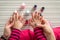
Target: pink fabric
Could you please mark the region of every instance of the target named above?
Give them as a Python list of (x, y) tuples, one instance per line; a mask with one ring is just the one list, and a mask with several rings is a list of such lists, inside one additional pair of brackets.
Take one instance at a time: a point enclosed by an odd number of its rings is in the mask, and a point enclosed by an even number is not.
[(53, 28), (54, 33), (56, 37), (56, 40), (60, 40), (60, 27), (55, 27), (57, 28)]
[(44, 40), (42, 39), (46, 40), (45, 35), (44, 37), (42, 29), (38, 28), (35, 28), (34, 31), (35, 32), (33, 32), (29, 30), (25, 30), (21, 31), (17, 29), (13, 29), (13, 30), (9, 39), (10, 40)]
[[(10, 37), (8, 40), (46, 40), (46, 38), (43, 33), (43, 30), (39, 28), (35, 28), (34, 31), (35, 32), (29, 31), (31, 30), (27, 30), (21, 31), (17, 29), (13, 29)], [(56, 40), (60, 40), (60, 27), (56, 28), (53, 28), (54, 33), (56, 37)]]
[[(29, 30), (20, 31), (20, 34), (18, 40), (46, 40), (46, 39), (43, 33), (42, 29), (36, 28), (34, 30), (34, 32), (33, 32)], [(53, 30), (55, 34), (56, 38), (56, 40), (60, 40), (60, 27), (58, 28), (54, 28)], [(15, 39), (12, 37), (13, 38), (9, 38), (9, 40), (17, 40)], [(12, 33), (14, 33), (13, 31)], [(15, 30), (14, 29), (14, 31), (15, 31)], [(12, 36), (12, 35), (11, 34), (11, 36)], [(16, 35), (16, 37), (17, 37), (17, 36)]]

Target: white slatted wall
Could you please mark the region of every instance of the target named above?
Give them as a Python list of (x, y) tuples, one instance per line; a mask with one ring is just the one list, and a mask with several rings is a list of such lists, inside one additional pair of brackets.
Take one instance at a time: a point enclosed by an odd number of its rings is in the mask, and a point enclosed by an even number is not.
[(38, 6), (38, 11), (43, 5), (45, 7), (45, 11), (43, 12), (43, 16), (49, 21), (50, 21), (51, 24), (52, 22), (52, 27), (60, 26), (60, 0), (0, 0), (0, 35), (2, 35), (3, 31), (4, 25), (8, 19), (12, 14), (14, 11), (15, 10), (20, 6), (22, 2), (26, 3), (27, 7), (26, 10), (30, 10), (34, 5), (35, 4), (39, 5)]

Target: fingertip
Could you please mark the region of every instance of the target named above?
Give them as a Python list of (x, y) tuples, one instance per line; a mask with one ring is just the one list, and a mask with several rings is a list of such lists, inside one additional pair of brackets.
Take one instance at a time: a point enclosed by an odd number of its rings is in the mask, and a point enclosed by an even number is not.
[(19, 20), (21, 16), (19, 16), (18, 18)]
[(13, 11), (16, 13), (17, 13), (17, 10)]

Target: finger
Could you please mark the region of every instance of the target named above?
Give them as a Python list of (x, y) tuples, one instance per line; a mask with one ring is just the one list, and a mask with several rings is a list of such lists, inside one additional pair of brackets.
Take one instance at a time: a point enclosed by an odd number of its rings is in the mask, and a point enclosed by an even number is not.
[(32, 18), (34, 21), (35, 12), (33, 12), (32, 14)]
[(29, 25), (30, 24), (32, 19), (27, 20), (29, 21)]
[(16, 11), (14, 11), (12, 16), (12, 20), (15, 21), (16, 19)]
[(43, 24), (47, 23), (48, 25), (48, 22), (43, 16), (42, 20), (42, 24)]
[(36, 11), (31, 15), (33, 15), (32, 20), (32, 21), (36, 21), (37, 17), (37, 11)]
[(13, 11), (12, 20), (13, 21), (14, 21), (14, 17), (15, 13)]
[(17, 21), (19, 16), (18, 12), (17, 11), (16, 18), (17, 16)]
[(9, 23), (9, 27), (12, 27), (14, 23), (13, 21), (10, 25)]
[(29, 21), (29, 25), (30, 24), (32, 19), (27, 20)]
[(31, 18), (29, 25), (30, 23), (30, 27), (31, 25), (34, 29), (35, 25), (34, 26), (35, 23)]
[(28, 21), (30, 25), (31, 19), (28, 20)]
[(18, 18), (20, 21), (20, 16), (21, 18), (20, 14)]
[(39, 17), (41, 15), (41, 11), (39, 11), (38, 13)]
[(21, 22), (24, 24), (25, 24), (26, 20), (24, 19), (23, 18)]
[(40, 19), (44, 16), (42, 16), (40, 10), (38, 13), (38, 19)]
[(14, 21), (16, 21), (15, 14), (13, 15)]
[(18, 20), (18, 13), (19, 12), (15, 11), (15, 20)]
[(21, 22), (25, 20), (25, 19), (20, 16), (19, 15), (18, 20), (22, 21)]
[(20, 20), (22, 19), (20, 15), (19, 14), (18, 20), (22, 21)]
[(39, 16), (42, 16), (42, 13), (44, 9), (42, 7), (39, 11)]
[(9, 20), (11, 24), (12, 21), (13, 23), (12, 15)]
[(38, 12), (36, 10), (35, 15), (35, 19), (38, 19)]
[(5, 25), (9, 25), (11, 22), (11, 16), (10, 19), (9, 18)]

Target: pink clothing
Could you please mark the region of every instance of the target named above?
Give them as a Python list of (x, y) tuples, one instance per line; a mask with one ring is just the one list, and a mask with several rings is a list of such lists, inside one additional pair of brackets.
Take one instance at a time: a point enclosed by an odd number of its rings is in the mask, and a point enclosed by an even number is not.
[(58, 28), (53, 28), (54, 33), (56, 38), (56, 40), (60, 40), (60, 27), (56, 27)]
[[(33, 32), (29, 30), (27, 30), (21, 31), (17, 29), (13, 29), (10, 37), (8, 40), (46, 40), (46, 37), (45, 37), (42, 29), (40, 28), (35, 28), (34, 31), (35, 32)], [(53, 29), (53, 30), (56, 37), (56, 40), (60, 40), (60, 27), (56, 28)]]
[[(34, 31), (35, 32), (33, 32), (29, 30), (27, 30), (21, 31), (17, 29), (13, 29), (10, 37), (8, 40), (46, 40), (46, 37), (45, 37), (42, 29), (40, 28), (35, 28)], [(60, 40), (60, 27), (56, 27), (58, 28), (53, 28), (54, 33), (56, 38), (56, 40)], [(2, 40), (1, 37), (0, 40)]]
[(27, 30), (21, 31), (17, 29), (13, 29), (10, 37), (9, 40), (43, 40), (44, 39), (45, 40), (46, 39), (44, 35), (43, 36), (43, 32), (41, 28), (35, 28), (34, 31), (35, 32), (33, 32), (29, 30)]

